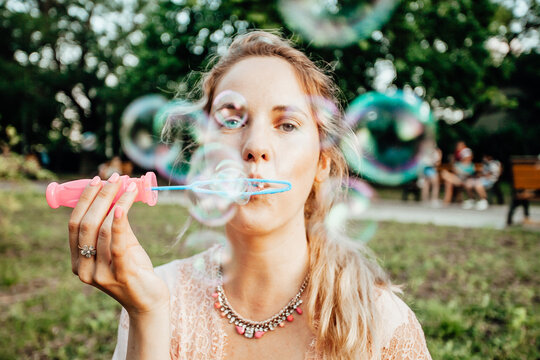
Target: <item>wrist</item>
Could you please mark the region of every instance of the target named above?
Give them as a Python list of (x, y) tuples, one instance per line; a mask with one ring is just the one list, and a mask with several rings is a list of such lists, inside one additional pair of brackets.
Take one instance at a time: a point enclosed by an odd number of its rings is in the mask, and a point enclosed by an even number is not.
[(157, 305), (151, 309), (143, 311), (132, 309), (126, 309), (129, 315), (130, 321), (146, 321), (150, 319), (168, 317), (170, 309), (170, 304), (168, 301), (161, 304)]

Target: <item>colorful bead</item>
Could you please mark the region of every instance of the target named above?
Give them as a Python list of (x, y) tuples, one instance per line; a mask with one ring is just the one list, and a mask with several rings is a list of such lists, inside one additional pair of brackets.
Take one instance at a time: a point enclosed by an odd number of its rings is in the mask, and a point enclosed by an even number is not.
[(284, 324), (286, 323), (282, 322), (281, 323), (280, 322), (278, 326), (282, 328), (286, 325)]
[(213, 292), (215, 293), (211, 293), (213, 294), (211, 295), (213, 298), (217, 298), (218, 297), (218, 293), (217, 292)]
[(287, 321), (292, 322), (294, 319), (295, 318), (291, 315), (289, 315), (286, 317)]
[(243, 335), (245, 331), (245, 328), (240, 326), (236, 326), (236, 330), (238, 334)]
[(264, 334), (264, 332), (262, 331), (259, 331), (255, 332), (255, 333), (254, 337), (258, 339), (262, 337)]
[(214, 303), (214, 307), (217, 309), (219, 309), (221, 306), (219, 302), (215, 302), (217, 303)]
[(299, 307), (298, 308), (297, 306), (296, 311), (300, 316), (303, 312), (302, 309)]

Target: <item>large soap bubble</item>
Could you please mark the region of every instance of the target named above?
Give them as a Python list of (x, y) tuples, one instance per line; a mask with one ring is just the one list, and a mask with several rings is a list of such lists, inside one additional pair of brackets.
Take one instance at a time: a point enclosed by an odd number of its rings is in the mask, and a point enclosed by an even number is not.
[(349, 45), (361, 39), (369, 37), (373, 31), (381, 28), (389, 19), (396, 5), (397, 0), (348, 0), (344, 1), (332, 0), (279, 0), (279, 9), (285, 21), (290, 28), (299, 32), (316, 46), (325, 47), (323, 46), (341, 47)]
[(182, 184), (186, 183), (186, 178), (189, 171), (191, 157), (196, 148), (202, 144), (205, 130), (208, 124), (208, 118), (201, 109), (183, 100), (174, 100), (169, 102), (158, 110), (154, 118), (154, 134), (161, 134), (164, 128), (165, 132), (162, 137), (165, 146), (158, 147), (156, 150), (156, 159), (155, 168), (164, 178), (168, 178), (171, 182)]
[(397, 91), (390, 94), (371, 92), (360, 96), (351, 103), (346, 113), (346, 120), (348, 124), (354, 130), (354, 137), (349, 137), (342, 140), (341, 146), (348, 164), (353, 171), (369, 180), (383, 185), (394, 186), (414, 180), (418, 175), (423, 149), (423, 142), (433, 140), (435, 133), (435, 123), (428, 104), (419, 98), (411, 92)]
[(154, 117), (158, 110), (166, 104), (167, 100), (161, 95), (152, 94), (143, 96), (138, 98), (128, 105), (121, 118), (120, 139), (121, 145), (124, 152), (131, 160), (139, 166), (146, 169), (153, 169), (156, 161), (156, 149), (159, 145), (159, 136), (154, 133)]
[[(135, 100), (126, 108), (121, 118), (120, 140), (124, 153), (136, 164), (146, 169), (156, 169), (164, 178), (168, 178), (172, 183), (185, 183), (187, 174), (189, 170), (189, 162), (192, 152), (202, 143), (205, 129), (208, 125), (207, 117), (200, 108), (184, 100), (178, 99), (168, 101), (160, 95), (153, 94), (143, 96)], [(166, 133), (162, 134), (164, 128)]]

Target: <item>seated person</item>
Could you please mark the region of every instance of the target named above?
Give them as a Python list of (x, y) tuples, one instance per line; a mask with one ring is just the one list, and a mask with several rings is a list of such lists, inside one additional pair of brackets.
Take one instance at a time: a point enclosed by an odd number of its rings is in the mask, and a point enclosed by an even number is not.
[[(432, 207), (440, 207), (439, 196), (440, 183), (437, 168), (440, 165), (442, 157), (442, 153), (433, 140), (425, 143), (420, 161), (420, 172), (418, 180), (418, 185), (421, 190), (422, 202), (427, 203), (430, 201)], [(429, 197), (431, 188), (431, 197)]]
[(487, 199), (487, 195), (486, 190), (489, 190), (498, 180), (501, 173), (501, 163), (490, 155), (483, 155), (482, 170), (478, 177), (468, 179), (464, 186), (470, 199), (465, 201), (463, 207), (469, 209), (475, 206), (474, 202), (475, 192), (479, 199), (476, 203), (476, 209), (479, 210), (486, 210), (489, 205)]
[(473, 176), (475, 170), (473, 160), (473, 154), (471, 149), (467, 147), (463, 147), (457, 154), (456, 161), (453, 165), (452, 171), (443, 170), (441, 173), (441, 177), (445, 184), (445, 189), (444, 204), (447, 205), (452, 201), (453, 188), (456, 187), (464, 186), (467, 179)]

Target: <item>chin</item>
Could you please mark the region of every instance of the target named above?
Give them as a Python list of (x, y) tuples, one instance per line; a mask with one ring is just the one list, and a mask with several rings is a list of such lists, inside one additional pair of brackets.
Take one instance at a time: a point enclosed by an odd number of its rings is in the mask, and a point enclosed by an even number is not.
[(240, 232), (251, 234), (263, 234), (271, 232), (279, 226), (278, 221), (284, 215), (277, 212), (270, 211), (269, 205), (259, 204), (264, 207), (260, 207), (258, 203), (250, 201), (247, 205), (239, 206), (236, 213), (228, 223), (228, 225)]

